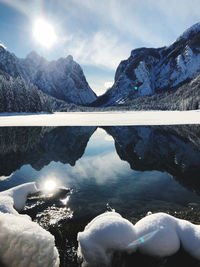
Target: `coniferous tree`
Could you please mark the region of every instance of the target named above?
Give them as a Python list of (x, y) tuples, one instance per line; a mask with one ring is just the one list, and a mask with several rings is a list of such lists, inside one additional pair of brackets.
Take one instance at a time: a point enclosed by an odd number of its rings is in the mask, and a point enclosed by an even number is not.
[(35, 86), (30, 83), (26, 83), (22, 78), (18, 76), (17, 78), (9, 77), (6, 76), (1, 73), (0, 74), (0, 112), (39, 112), (44, 111), (51, 112), (51, 105), (49, 100), (48, 102), (48, 97), (44, 94)]

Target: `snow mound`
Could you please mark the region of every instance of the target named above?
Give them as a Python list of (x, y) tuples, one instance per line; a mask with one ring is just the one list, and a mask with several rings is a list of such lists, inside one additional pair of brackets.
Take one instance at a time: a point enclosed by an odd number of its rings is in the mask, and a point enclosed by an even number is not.
[(36, 187), (35, 183), (27, 183), (12, 188), (8, 190), (1, 192), (0, 193), (0, 211), (4, 213), (7, 213), (18, 214), (17, 210), (19, 211), (23, 209), (25, 205), (28, 194), (34, 193), (38, 191)]
[(0, 212), (0, 259), (2, 263), (6, 266), (13, 267), (27, 267), (31, 266), (44, 267), (52, 267), (59, 266), (59, 255), (54, 243), (54, 237), (48, 232), (35, 223), (23, 216), (17, 216), (13, 214), (4, 214)]
[(199, 260), (200, 260), (200, 227), (199, 225), (195, 225), (187, 221), (183, 220), (178, 220), (178, 232), (182, 246), (185, 250), (186, 251), (195, 258)]
[(78, 254), (81, 258), (83, 255), (84, 261), (83, 266), (87, 266), (89, 263), (93, 266), (104, 266), (104, 265), (108, 266), (110, 263), (113, 251), (124, 250), (133, 239), (136, 239), (136, 234), (133, 225), (127, 220), (121, 217), (121, 215), (115, 212), (107, 212), (98, 216), (94, 219), (86, 226), (84, 231), (78, 233), (78, 241), (79, 243)]
[(178, 235), (177, 226), (177, 219), (167, 214), (163, 213), (157, 213), (145, 217), (135, 224), (135, 228), (137, 236), (141, 237), (145, 240), (144, 236), (153, 232), (155, 232), (154, 236), (148, 241), (150, 242), (145, 242), (138, 248), (140, 252), (148, 255), (162, 257), (168, 256), (172, 255), (178, 251), (180, 247), (180, 240)]
[(37, 192), (38, 191), (35, 183), (27, 183), (7, 190), (0, 193), (0, 261), (4, 266), (15, 267), (27, 267), (31, 266), (40, 267), (55, 267), (59, 266), (59, 255), (55, 245), (54, 237), (48, 232), (42, 228), (36, 223), (31, 221), (30, 217), (26, 215), (20, 215), (17, 211), (21, 210), (25, 205), (26, 200), (28, 194)]
[(93, 219), (85, 228), (83, 232), (78, 233), (78, 240), (79, 244), (78, 253), (84, 260), (84, 265), (86, 266), (90, 265), (95, 266), (109, 266), (111, 262), (112, 252), (117, 251), (126, 251), (128, 254), (139, 250), (141, 253), (157, 257), (166, 257), (175, 254), (181, 246), (196, 259), (200, 260), (200, 226), (195, 225), (185, 220), (181, 220), (167, 214), (163, 213), (150, 214), (142, 219), (134, 225), (127, 220), (122, 218), (120, 214), (113, 212), (108, 212), (100, 215)]

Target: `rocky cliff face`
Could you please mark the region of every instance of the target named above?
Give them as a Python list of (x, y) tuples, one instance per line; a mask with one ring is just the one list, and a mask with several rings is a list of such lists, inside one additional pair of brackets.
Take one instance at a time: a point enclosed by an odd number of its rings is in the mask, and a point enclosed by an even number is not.
[(4, 71), (10, 75), (14, 77), (20, 76), (28, 82), (30, 82), (37, 86), (41, 91), (58, 99), (63, 100), (69, 103), (82, 104), (86, 104), (92, 102), (96, 99), (96, 95), (89, 86), (80, 65), (73, 60), (72, 56), (68, 56), (67, 58), (61, 58), (56, 61), (52, 61), (50, 62), (43, 58), (39, 56), (36, 52), (32, 52), (24, 59), (20, 59), (6, 50), (3, 46), (0, 46), (0, 69)]
[(197, 23), (186, 31), (171, 45), (167, 47), (157, 48), (141, 48), (133, 50), (129, 58), (120, 63), (116, 71), (115, 78), (115, 82), (113, 86), (107, 93), (97, 100), (96, 105), (108, 106), (111, 105), (123, 104), (140, 96), (151, 95), (171, 89), (176, 88), (189, 81), (200, 73), (200, 23)]

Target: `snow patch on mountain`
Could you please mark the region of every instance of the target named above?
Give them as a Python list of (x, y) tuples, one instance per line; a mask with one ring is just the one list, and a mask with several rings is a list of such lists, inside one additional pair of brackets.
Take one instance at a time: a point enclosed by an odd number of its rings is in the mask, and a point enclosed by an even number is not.
[(183, 54), (178, 55), (176, 59), (177, 63), (177, 72), (173, 72), (170, 78), (175, 80), (173, 84), (173, 86), (174, 86), (187, 79), (188, 78), (192, 78), (196, 75), (197, 75), (200, 69), (200, 54), (196, 55), (193, 52), (191, 48), (187, 45)]
[(137, 80), (143, 84), (139, 87), (140, 91), (139, 90), (140, 95), (149, 95), (153, 93), (153, 91), (151, 85), (151, 76), (149, 71), (144, 61), (141, 61), (138, 66), (134, 71), (135, 71), (136, 76)]

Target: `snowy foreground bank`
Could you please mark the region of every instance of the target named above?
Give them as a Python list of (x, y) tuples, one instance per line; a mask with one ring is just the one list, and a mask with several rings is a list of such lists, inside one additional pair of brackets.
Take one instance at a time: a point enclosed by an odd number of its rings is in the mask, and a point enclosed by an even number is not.
[(60, 112), (52, 114), (29, 114), (25, 115), (15, 114), (9, 114), (9, 116), (5, 114), (0, 114), (0, 126), (96, 126), (137, 125), (167, 125), (190, 124), (200, 124), (200, 110), (196, 110), (194, 111), (138, 111), (116, 112)]
[(78, 250), (79, 257), (83, 257), (84, 261), (83, 266), (110, 266), (111, 262), (112, 254), (115, 251), (121, 251), (131, 253), (139, 251), (144, 254), (156, 257), (165, 257), (173, 255), (180, 249), (180, 246), (193, 257), (200, 261), (200, 226), (195, 225), (185, 220), (178, 219), (165, 213), (159, 213), (148, 215), (135, 224), (135, 226), (115, 212), (106, 212), (96, 217), (86, 226), (84, 231), (78, 234), (79, 247)]
[[(185, 220), (178, 219), (165, 213), (157, 213), (148, 215), (139, 221), (134, 225), (119, 214), (113, 211), (103, 213), (92, 220), (85, 228), (84, 232), (79, 232), (77, 238), (79, 243), (78, 254), (84, 261), (82, 266), (110, 266), (113, 252), (118, 251), (125, 252), (129, 254), (138, 251), (146, 255), (158, 257), (166, 257), (174, 254), (179, 250), (180, 246), (193, 257), (200, 261), (200, 226), (191, 223)], [(38, 192), (35, 183), (27, 183), (0, 193), (0, 262), (6, 266), (13, 267), (15, 266), (24, 267), (34, 266), (39, 267), (55, 267), (59, 266), (59, 255), (55, 243), (54, 237), (36, 223), (31, 221), (30, 217), (26, 215), (21, 215), (17, 212), (24, 207), (28, 194)]]
[(28, 183), (13, 188), (6, 191), (0, 193), (0, 261), (4, 266), (15, 267), (28, 267), (32, 266), (39, 267), (59, 267), (59, 255), (56, 247), (55, 246), (54, 237), (48, 232), (42, 228), (36, 223), (31, 221), (30, 217), (26, 215), (21, 215), (16, 211), (24, 208), (27, 197), (28, 194), (37, 192), (37, 187), (36, 189), (35, 183)]

